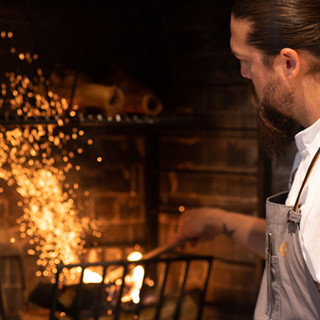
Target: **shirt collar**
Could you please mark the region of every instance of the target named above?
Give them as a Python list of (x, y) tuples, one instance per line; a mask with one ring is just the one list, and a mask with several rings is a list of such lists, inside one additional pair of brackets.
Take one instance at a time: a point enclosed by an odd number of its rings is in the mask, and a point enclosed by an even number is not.
[[(304, 152), (315, 140), (316, 136), (320, 135), (320, 117), (317, 121), (310, 126), (296, 134), (295, 139), (296, 145), (300, 154), (304, 153)], [(319, 147), (318, 143), (315, 147)]]

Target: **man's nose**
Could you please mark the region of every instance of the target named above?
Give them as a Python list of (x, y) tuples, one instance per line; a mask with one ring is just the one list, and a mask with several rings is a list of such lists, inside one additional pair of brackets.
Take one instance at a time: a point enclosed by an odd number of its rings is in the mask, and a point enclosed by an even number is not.
[(244, 78), (251, 80), (251, 73), (249, 68), (247, 68), (249, 67), (243, 64), (241, 64), (241, 76)]

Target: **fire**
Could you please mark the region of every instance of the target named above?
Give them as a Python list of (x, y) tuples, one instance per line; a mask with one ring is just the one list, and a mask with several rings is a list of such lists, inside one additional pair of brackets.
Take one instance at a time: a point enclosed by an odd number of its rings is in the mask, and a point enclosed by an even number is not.
[(141, 252), (137, 251), (134, 251), (128, 255), (127, 260), (130, 261), (138, 261), (142, 259), (143, 258), (143, 254)]
[[(1, 127), (0, 132), (0, 178), (5, 180), (9, 186), (14, 186), (23, 199), (20, 204), (24, 214), (18, 219), (22, 238), (30, 237), (29, 244), (35, 248), (27, 250), (30, 255), (38, 254), (37, 264), (42, 271), (38, 271), (36, 275), (53, 276), (56, 270), (55, 265), (61, 262), (65, 264), (78, 262), (84, 246), (84, 236), (89, 229), (96, 229), (95, 223), (88, 218), (80, 218), (75, 203), (75, 190), (79, 188), (79, 184), (70, 185), (67, 181), (67, 173), (74, 169), (79, 171), (80, 167), (73, 168), (71, 161), (75, 155), (66, 151), (63, 146), (70, 140), (76, 141), (79, 135), (84, 135), (83, 130), (73, 129), (72, 136), (64, 133), (62, 129), (68, 119), (69, 106), (66, 100), (58, 97), (55, 93), (46, 90), (47, 82), (40, 68), (36, 68), (31, 80), (26, 74), (9, 72), (4, 75), (6, 79), (0, 86), (0, 106), (11, 116), (22, 117), (41, 117), (45, 119), (54, 118), (57, 122), (53, 124), (48, 123), (31, 125), (24, 125), (11, 130)], [(37, 60), (39, 56), (28, 53), (18, 53), (15, 48), (11, 48), (11, 53), (21, 60), (21, 64), (30, 64)], [(58, 149), (62, 159), (57, 161), (53, 153), (53, 149)], [(7, 33), (8, 37), (12, 37), (13, 33)]]
[[(134, 304), (138, 304), (140, 301), (140, 290), (142, 286), (145, 272), (144, 268), (140, 265), (138, 265), (133, 268), (133, 272), (125, 277), (125, 282), (127, 286), (131, 288), (127, 295), (123, 296), (122, 298), (122, 302), (127, 302), (132, 300)], [(142, 253), (138, 251), (133, 251), (135, 252), (130, 253), (128, 257), (127, 258), (128, 261), (138, 261), (142, 259), (143, 257)]]
[[(79, 253), (83, 247), (83, 236), (89, 221), (78, 217), (74, 199), (70, 196), (72, 188), (66, 189), (66, 174), (69, 170), (69, 162), (60, 169), (51, 155), (51, 151), (49, 143), (50, 139), (43, 143), (41, 147), (36, 147), (34, 141), (41, 141), (46, 135), (50, 134), (50, 130), (46, 132), (42, 126), (38, 126), (36, 130), (31, 130), (32, 138), (30, 138), (30, 128), (10, 130), (0, 136), (0, 143), (7, 152), (7, 157), (3, 156), (0, 172), (1, 177), (10, 182), (16, 184), (16, 190), (23, 198), (22, 208), (24, 213), (19, 220), (22, 235), (44, 240), (36, 249), (41, 252), (37, 264), (45, 269), (44, 275), (51, 275), (54, 271), (54, 264), (61, 262), (66, 263), (75, 263), (79, 261)], [(42, 156), (44, 151), (47, 157)]]
[(144, 272), (145, 272), (143, 267), (138, 265), (133, 270), (132, 275), (128, 275), (125, 280), (126, 283), (131, 289), (127, 296), (126, 296), (122, 298), (122, 302), (131, 301), (132, 299), (133, 303), (138, 304), (140, 301), (140, 290), (142, 286), (143, 282)]
[[(142, 286), (145, 273), (143, 266), (139, 265), (133, 267), (131, 271), (126, 275), (125, 280), (125, 286), (128, 292), (122, 296), (121, 300), (123, 304), (124, 303), (132, 301), (133, 303), (138, 304), (140, 301), (140, 291)], [(101, 283), (103, 280), (102, 276), (97, 272), (96, 272), (88, 268), (84, 270), (83, 282), (87, 284), (90, 283)], [(108, 277), (105, 281), (106, 283), (113, 282), (118, 286), (121, 286), (122, 282), (121, 281), (123, 269), (120, 267), (110, 272), (111, 274), (107, 275)], [(130, 261), (140, 261), (143, 257), (142, 253), (138, 251), (134, 251), (128, 255), (127, 260)]]
[(85, 269), (84, 272), (83, 282), (86, 284), (91, 283), (101, 283), (103, 279), (101, 275), (100, 275), (96, 272), (92, 271), (89, 269)]

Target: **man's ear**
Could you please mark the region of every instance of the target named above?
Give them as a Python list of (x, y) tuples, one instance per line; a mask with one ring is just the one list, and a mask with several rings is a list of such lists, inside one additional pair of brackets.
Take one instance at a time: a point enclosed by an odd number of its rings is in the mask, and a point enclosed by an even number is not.
[(300, 71), (301, 64), (300, 57), (297, 51), (293, 49), (289, 48), (283, 48), (280, 52), (279, 56), (281, 60), (281, 65), (283, 69), (284, 74), (289, 77), (294, 78), (297, 76)]

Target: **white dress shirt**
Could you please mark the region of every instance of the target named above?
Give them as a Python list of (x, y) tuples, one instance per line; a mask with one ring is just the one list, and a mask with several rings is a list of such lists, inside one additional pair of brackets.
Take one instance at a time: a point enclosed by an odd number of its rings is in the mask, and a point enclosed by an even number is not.
[[(320, 159), (318, 159), (304, 188), (301, 194), (300, 201), (301, 207), (300, 207), (302, 216), (300, 224), (300, 238), (303, 255), (310, 272), (313, 278), (316, 282), (320, 283)], [(320, 146), (320, 119), (309, 127), (298, 133), (295, 138), (296, 144), (298, 151), (295, 158), (292, 170), (296, 174), (290, 189), (288, 197), (286, 201), (286, 205), (294, 205), (296, 199), (306, 173), (314, 155)]]

